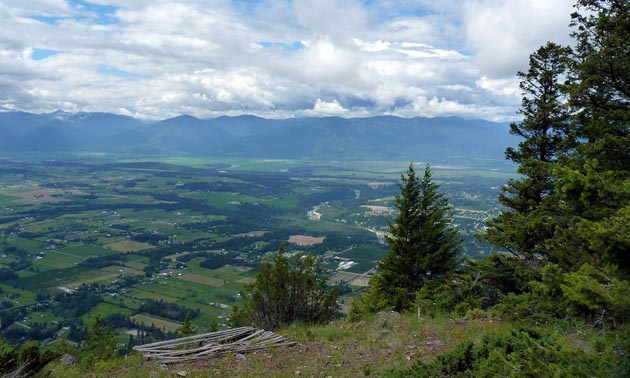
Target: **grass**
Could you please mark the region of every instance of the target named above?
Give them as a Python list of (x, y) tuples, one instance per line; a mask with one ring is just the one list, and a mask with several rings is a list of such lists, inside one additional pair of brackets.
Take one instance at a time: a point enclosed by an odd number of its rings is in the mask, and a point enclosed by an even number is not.
[(138, 323), (143, 323), (149, 325), (153, 325), (157, 327), (161, 328), (167, 331), (173, 331), (171, 332), (177, 331), (181, 324), (159, 318), (150, 316), (143, 314), (138, 314), (130, 317)]
[(67, 254), (67, 253), (59, 251), (49, 251), (44, 255), (42, 260), (39, 260), (39, 265), (50, 267), (55, 269), (59, 269), (68, 268), (73, 266), (86, 259), (79, 256)]
[(134, 276), (141, 275), (144, 273), (131, 269), (123, 269), (119, 266), (110, 266), (108, 267), (91, 271), (87, 274), (78, 277), (76, 281), (71, 283), (64, 285), (71, 288), (76, 288), (82, 284), (99, 283), (105, 284), (112, 281), (117, 279), (123, 273), (127, 275)]
[(64, 248), (58, 251), (57, 252), (75, 256), (85, 259), (86, 258), (101, 255), (105, 255), (114, 254), (118, 252), (92, 245), (79, 245), (77, 246), (72, 246)]
[(7, 244), (15, 246), (28, 252), (33, 254), (37, 253), (42, 250), (43, 244), (36, 240), (26, 239), (12, 235), (5, 238), (6, 239)]
[(374, 267), (374, 261), (377, 261), (383, 258), (387, 253), (387, 247), (373, 246), (361, 246), (336, 254), (342, 258), (346, 258), (357, 263), (346, 271), (353, 273), (363, 273)]
[(224, 280), (216, 278), (199, 275), (195, 274), (185, 273), (181, 276), (179, 276), (176, 278), (186, 281), (194, 282), (214, 287), (219, 287), (224, 285)]
[[(493, 320), (476, 320), (452, 319), (444, 316), (431, 319), (420, 319), (414, 314), (381, 313), (361, 322), (351, 323), (342, 319), (322, 326), (292, 325), (278, 332), (301, 345), (254, 352), (243, 356), (230, 354), (217, 358), (190, 363), (171, 365), (167, 371), (162, 370), (159, 365), (133, 357), (127, 358), (126, 363), (116, 362), (100, 367), (89, 373), (99, 377), (133, 376), (172, 377), (179, 371), (185, 371), (187, 377), (249, 377), (254, 376), (287, 377), (356, 377), (379, 376), (393, 369), (407, 368), (416, 360), (430, 361), (442, 352), (451, 348), (466, 340), (477, 341), (486, 333), (493, 332), (504, 333), (519, 325)], [(134, 319), (150, 324), (175, 327), (177, 324), (144, 315), (135, 315)], [(64, 370), (52, 372), (51, 377), (74, 377), (75, 371)]]
[(79, 266), (69, 268), (48, 270), (28, 277), (22, 278), (18, 280), (9, 281), (12, 286), (34, 292), (43, 289), (47, 289), (64, 285), (68, 282), (72, 282), (77, 280), (82, 274), (90, 273), (90, 269)]
[(131, 310), (127, 308), (123, 308), (117, 305), (111, 303), (105, 302), (101, 302), (91, 309), (90, 313), (83, 316), (83, 320), (85, 324), (91, 324), (93, 320), (92, 319), (94, 314), (100, 314), (104, 317), (114, 314), (120, 314), (129, 315), (131, 314)]
[(19, 197), (12, 196), (3, 194), (0, 194), (0, 202), (8, 202), (13, 201), (19, 199)]
[(36, 297), (35, 293), (17, 288), (4, 284), (0, 284), (0, 289), (2, 293), (0, 298), (8, 298), (10, 294), (14, 295), (15, 297), (14, 301), (16, 305), (21, 306), (33, 304), (36, 302)]

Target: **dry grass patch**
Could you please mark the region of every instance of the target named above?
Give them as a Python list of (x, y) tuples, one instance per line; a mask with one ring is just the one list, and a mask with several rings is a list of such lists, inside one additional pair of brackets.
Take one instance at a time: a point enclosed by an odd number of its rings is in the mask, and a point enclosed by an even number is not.
[(219, 287), (224, 285), (224, 280), (216, 278), (199, 275), (195, 274), (185, 273), (181, 276), (178, 276), (175, 278), (187, 281), (194, 282), (206, 285), (215, 287)]
[(245, 233), (231, 235), (234, 237), (260, 237), (264, 236), (267, 232), (268, 231), (253, 231)]
[(148, 325), (152, 324), (159, 328), (163, 328), (167, 331), (176, 332), (179, 328), (181, 324), (177, 323), (150, 316), (143, 314), (131, 315), (131, 319), (135, 320), (138, 323), (143, 323)]
[(124, 261), (124, 266), (140, 271), (141, 271), (145, 268), (147, 264), (142, 263), (138, 261), (126, 261), (125, 263)]
[(376, 215), (386, 214), (390, 214), (393, 213), (393, 209), (389, 207), (382, 206), (368, 205), (362, 205), (361, 208), (365, 208), (369, 210), (369, 212), (370, 212)]
[[(76, 195), (85, 194), (81, 191), (77, 190), (66, 190), (47, 188), (34, 189), (32, 187), (28, 188), (24, 188), (22, 192), (21, 190), (12, 191), (9, 195), (20, 198), (23, 202), (30, 203), (60, 203), (58, 202), (69, 201), (63, 196), (67, 195)], [(12, 189), (16, 189), (14, 186)]]
[(292, 340), (299, 342), (300, 346), (255, 352), (243, 356), (227, 355), (219, 358), (192, 363), (172, 365), (172, 371), (184, 370), (196, 377), (240, 377), (263, 376), (286, 377), (357, 377), (380, 376), (388, 370), (408, 367), (416, 360), (429, 361), (442, 352), (455, 346), (464, 340), (478, 340), (485, 333), (502, 328), (499, 322), (491, 323), (487, 320), (464, 321), (444, 318), (436, 319), (418, 319), (414, 314), (402, 315), (395, 313), (376, 314), (372, 320), (353, 323), (337, 321), (321, 327), (292, 326), (279, 332)]
[(131, 240), (123, 240), (115, 242), (104, 245), (105, 248), (111, 249), (115, 251), (126, 253), (131, 252), (135, 252), (150, 249), (155, 247), (155, 246)]
[(110, 281), (116, 279), (119, 275), (119, 273), (107, 273), (109, 274), (105, 274), (90, 278), (87, 278), (79, 280), (79, 281), (64, 285), (70, 288), (75, 289), (81, 285), (84, 284), (88, 284), (106, 281)]
[(304, 235), (291, 235), (289, 238), (288, 242), (294, 244), (301, 246), (308, 246), (317, 245), (323, 243), (326, 237), (325, 236), (321, 237), (316, 237)]
[(368, 286), (368, 283), (371, 276), (366, 275), (362, 274), (347, 272), (339, 272), (330, 279), (331, 283), (335, 284), (341, 282), (345, 282), (351, 285), (360, 287), (364, 287)]

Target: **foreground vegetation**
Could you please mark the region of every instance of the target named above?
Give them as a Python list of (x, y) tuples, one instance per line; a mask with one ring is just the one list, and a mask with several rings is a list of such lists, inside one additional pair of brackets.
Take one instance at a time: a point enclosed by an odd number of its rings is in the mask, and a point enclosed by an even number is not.
[(190, 377), (238, 377), (261, 376), (287, 377), (304, 376), (360, 377), (375, 376), (403, 377), (456, 376), (478, 377), (500, 374), (504, 376), (579, 377), (625, 377), (630, 366), (628, 336), (628, 329), (606, 330), (596, 329), (581, 322), (554, 321), (546, 323), (507, 320), (496, 317), (460, 318), (443, 315), (418, 317), (416, 313), (399, 314), (391, 312), (381, 312), (354, 323), (340, 320), (319, 326), (294, 324), (280, 329), (280, 333), (300, 343), (300, 346), (263, 351), (244, 355), (227, 355), (221, 358), (171, 366), (166, 371), (158, 364), (145, 361), (137, 354), (98, 362), (86, 370), (79, 363), (73, 367), (57, 361), (48, 365), (42, 373), (55, 377), (84, 377), (88, 373), (95, 377), (172, 377), (183, 371)]

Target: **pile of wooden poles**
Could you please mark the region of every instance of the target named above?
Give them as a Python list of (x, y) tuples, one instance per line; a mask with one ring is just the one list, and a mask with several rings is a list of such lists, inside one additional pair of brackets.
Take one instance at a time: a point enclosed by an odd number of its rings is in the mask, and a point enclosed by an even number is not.
[(229, 353), (244, 353), (281, 346), (292, 346), (298, 344), (278, 334), (253, 327), (236, 328), (165, 341), (135, 346), (134, 349), (142, 353), (145, 358), (155, 360), (161, 363), (177, 363), (205, 358), (210, 358)]

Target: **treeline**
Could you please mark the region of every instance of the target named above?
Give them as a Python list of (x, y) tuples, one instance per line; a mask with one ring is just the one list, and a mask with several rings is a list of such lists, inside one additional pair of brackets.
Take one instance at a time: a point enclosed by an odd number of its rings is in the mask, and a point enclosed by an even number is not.
[(189, 312), (193, 318), (200, 314), (200, 309), (192, 309), (169, 302), (165, 302), (162, 300), (157, 301), (153, 300), (145, 300), (136, 311), (136, 313), (146, 313), (153, 315), (178, 321), (183, 321), (186, 316)]
[(50, 308), (55, 315), (67, 320), (71, 321), (80, 317), (90, 312), (91, 309), (102, 301), (101, 297), (98, 293), (98, 285), (83, 285), (75, 289), (73, 293), (62, 293), (52, 296), (49, 301), (50, 305)]
[(87, 259), (80, 262), (80, 265), (91, 268), (95, 269), (99, 269), (113, 265), (121, 265), (127, 260), (127, 256), (123, 253), (108, 255), (97, 256), (91, 257)]
[(202, 267), (209, 269), (217, 269), (229, 265), (242, 266), (246, 267), (249, 266), (253, 266), (253, 264), (238, 258), (233, 254), (229, 252), (225, 253), (220, 253), (204, 251), (199, 251), (201, 252), (188, 253), (177, 257), (176, 260), (183, 263), (186, 263), (195, 258), (205, 258), (199, 265)]
[(168, 240), (168, 236), (162, 235), (158, 233), (152, 232), (148, 232), (144, 231), (139, 233), (132, 233), (130, 237), (131, 240), (143, 243), (149, 243), (147, 244), (157, 245), (163, 241)]
[(10, 270), (2, 268), (0, 268), (0, 281), (11, 280), (19, 278), (19, 276), (14, 272)]

